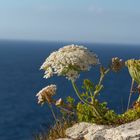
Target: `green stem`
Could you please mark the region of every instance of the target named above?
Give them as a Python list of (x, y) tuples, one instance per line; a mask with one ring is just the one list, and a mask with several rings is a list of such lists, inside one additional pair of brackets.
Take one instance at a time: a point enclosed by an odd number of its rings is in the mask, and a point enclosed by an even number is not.
[(78, 97), (81, 101), (82, 102), (88, 105), (92, 106), (95, 113), (100, 119), (101, 117), (101, 116), (97, 110), (94, 106), (94, 105), (90, 103), (81, 97), (78, 89), (76, 85), (72, 80), (71, 83), (72, 81), (72, 85)]
[(132, 79), (130, 92), (128, 101), (127, 110), (128, 111), (130, 104), (131, 98), (133, 91), (134, 79)]
[(58, 122), (58, 121), (55, 114), (53, 110), (52, 105), (49, 104), (49, 107), (51, 111), (55, 121)]
[[(99, 80), (98, 86), (101, 86), (104, 78), (106, 74), (110, 71), (110, 68), (108, 68), (103, 75), (102, 72)], [(98, 95), (100, 91), (99, 89), (98, 93), (97, 91), (95, 95), (94, 93), (94, 97), (98, 96)]]
[(108, 68), (105, 72), (104, 74), (101, 74), (100, 79), (98, 85), (101, 85), (103, 80), (105, 76), (110, 70), (110, 68)]
[(101, 85), (102, 81), (103, 81), (104, 75), (101, 75), (98, 85)]
[(140, 96), (139, 94), (137, 101), (138, 102), (140, 102)]
[(60, 109), (70, 114), (74, 114), (74, 112), (67, 109), (63, 107), (59, 106)]
[(91, 91), (92, 90), (89, 90), (91, 101), (92, 104), (94, 104), (94, 97)]
[(139, 94), (139, 95), (137, 99), (137, 102), (140, 102), (140, 83), (137, 88), (139, 89), (137, 89)]

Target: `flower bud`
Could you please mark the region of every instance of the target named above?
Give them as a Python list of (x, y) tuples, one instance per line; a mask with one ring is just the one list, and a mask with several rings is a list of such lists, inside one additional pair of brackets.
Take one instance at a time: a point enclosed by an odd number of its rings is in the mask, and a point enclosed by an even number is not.
[(56, 106), (60, 106), (63, 105), (63, 100), (61, 98), (57, 100), (55, 104)]

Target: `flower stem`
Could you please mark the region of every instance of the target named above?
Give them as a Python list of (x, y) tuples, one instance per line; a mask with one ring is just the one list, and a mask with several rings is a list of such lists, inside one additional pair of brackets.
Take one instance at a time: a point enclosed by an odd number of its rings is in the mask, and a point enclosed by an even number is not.
[(101, 116), (93, 104), (90, 103), (80, 96), (80, 95), (79, 91), (76, 85), (72, 80), (71, 83), (72, 81), (72, 85), (78, 97), (81, 101), (82, 102), (88, 105), (92, 106), (94, 111), (97, 116), (97, 117), (101, 118)]
[(49, 107), (52, 113), (53, 117), (57, 124), (58, 121), (55, 114), (53, 108), (51, 107), (53, 106), (49, 104)]
[[(106, 74), (110, 71), (110, 68), (109, 68), (104, 72), (106, 73), (101, 73), (99, 81), (98, 86), (102, 86), (102, 83)], [(95, 95), (94, 93), (94, 97), (98, 96), (100, 91), (100, 89), (98, 92), (97, 91)]]
[(108, 68), (105, 72), (104, 74), (101, 74), (100, 79), (98, 85), (101, 85), (103, 80), (105, 76), (110, 70), (110, 68)]
[(130, 92), (128, 101), (127, 110), (128, 111), (130, 104), (131, 98), (133, 91), (134, 79), (132, 79)]
[(69, 110), (65, 108), (60, 106), (59, 108), (64, 111), (70, 114), (74, 114), (74, 112)]

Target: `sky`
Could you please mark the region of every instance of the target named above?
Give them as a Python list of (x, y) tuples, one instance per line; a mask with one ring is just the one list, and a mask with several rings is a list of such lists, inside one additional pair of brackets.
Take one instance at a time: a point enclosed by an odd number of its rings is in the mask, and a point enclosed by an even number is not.
[(51, 41), (80, 41), (84, 42), (105, 43), (123, 43), (140, 44), (140, 0), (0, 0), (0, 39), (28, 40)]

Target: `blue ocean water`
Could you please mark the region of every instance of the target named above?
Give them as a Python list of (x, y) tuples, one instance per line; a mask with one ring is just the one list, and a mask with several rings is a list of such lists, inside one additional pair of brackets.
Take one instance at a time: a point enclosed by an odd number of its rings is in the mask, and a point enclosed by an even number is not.
[[(43, 76), (43, 71), (38, 70), (44, 61), (47, 56), (53, 51), (65, 45), (72, 44), (69, 42), (64, 43), (58, 42), (34, 42), (12, 41), (0, 41), (0, 140), (32, 140), (35, 133), (42, 131), (52, 124), (52, 116), (49, 109), (48, 109), (47, 105), (42, 107), (37, 104), (37, 100), (35, 96), (37, 92), (45, 86), (51, 83), (55, 83), (58, 87), (57, 95), (56, 98), (70, 96), (77, 98), (75, 95), (70, 82), (63, 77), (55, 77), (47, 80), (42, 78)], [(122, 110), (126, 108), (127, 101), (131, 80), (127, 69), (122, 70), (119, 74), (111, 73), (105, 78), (104, 85), (104, 90), (101, 94), (99, 98), (102, 101), (108, 101), (109, 107), (115, 109), (116, 112), (122, 112)], [(130, 45), (101, 44), (95, 44), (81, 43), (95, 52), (99, 56), (100, 62), (106, 66), (108, 65), (108, 61), (113, 57), (117, 56), (125, 60), (132, 58), (140, 58), (140, 46)], [(95, 82), (97, 82), (99, 74), (98, 71), (99, 67), (94, 68), (89, 72), (82, 73), (80, 77), (77, 82), (80, 87), (83, 78), (88, 78)], [(137, 95), (133, 96), (133, 100), (135, 99)]]

